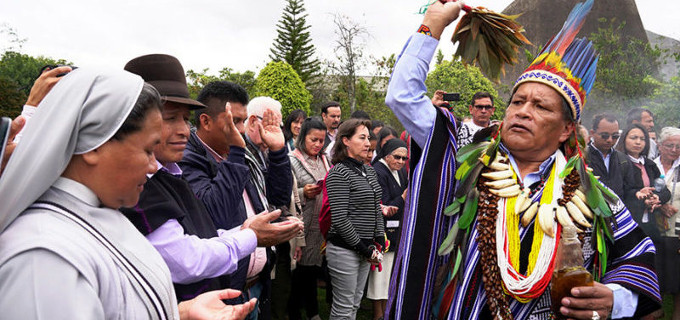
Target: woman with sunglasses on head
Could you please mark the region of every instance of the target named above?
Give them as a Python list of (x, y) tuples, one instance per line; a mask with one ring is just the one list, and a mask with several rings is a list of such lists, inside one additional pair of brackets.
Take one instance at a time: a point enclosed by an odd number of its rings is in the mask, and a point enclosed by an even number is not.
[(286, 118), (284, 122), (284, 127), (283, 129), (284, 137), (288, 151), (291, 152), (296, 149), (296, 140), (300, 132), (301, 128), (303, 122), (307, 116), (305, 112), (300, 109), (296, 109), (291, 112)]
[(395, 253), (397, 252), (401, 230), (400, 226), (403, 214), (408, 184), (408, 176), (405, 165), (408, 160), (407, 146), (405, 142), (396, 137), (387, 141), (382, 148), (384, 156), (376, 161), (373, 167), (376, 172), (382, 191), (382, 204), (388, 208), (385, 212), (384, 218), (386, 223), (385, 232), (389, 243), (383, 256), (382, 271), (377, 268), (371, 270), (368, 283), (367, 298), (373, 301), (373, 319), (377, 320), (383, 317), (387, 303), (390, 279)]
[(24, 130), (24, 135), (8, 163), (0, 182), (0, 203), (4, 204), (0, 216), (0, 290), (5, 293), (0, 303), (3, 319), (243, 319), (254, 307), (254, 299), (240, 306), (225, 306), (220, 300), (238, 297), (240, 292), (234, 290), (212, 291), (178, 305), (167, 265), (151, 245), (117, 209), (137, 203), (148, 175), (157, 171), (153, 151), (161, 139), (161, 101), (158, 92), (139, 77), (121, 70), (105, 71), (81, 68), (64, 77), (42, 101)]
[(662, 294), (672, 294), (674, 307), (672, 319), (680, 319), (680, 273), (678, 269), (680, 262), (680, 215), (678, 211), (680, 207), (680, 129), (672, 127), (664, 127), (658, 138), (659, 156), (655, 161), (660, 173), (664, 175), (666, 184), (671, 193), (671, 200), (660, 207), (664, 220), (661, 232), (661, 240), (657, 246), (657, 272), (659, 276), (659, 282)]
[(331, 216), (331, 223), (327, 238), (326, 256), (333, 289), (333, 301), (329, 319), (355, 319), (361, 300), (368, 275), (370, 265), (379, 265), (382, 255), (379, 248), (384, 247), (384, 224), (380, 203), (382, 194), (375, 170), (370, 166), (363, 163), (370, 146), (369, 138), (370, 120), (349, 119), (339, 126), (335, 142), (332, 162), (335, 166), (329, 172), (326, 179), (326, 189)]
[(633, 192), (627, 192), (624, 201), (634, 219), (647, 235), (657, 244), (660, 234), (656, 224), (655, 214), (660, 206), (668, 201), (671, 195), (668, 189), (664, 187), (660, 190), (655, 190), (654, 182), (661, 175), (659, 170), (655, 163), (647, 158), (649, 150), (649, 135), (645, 128), (637, 124), (633, 124), (622, 134), (616, 149), (629, 157), (629, 161), (632, 163), (633, 175)]
[(294, 195), (302, 210), (301, 215), (305, 226), (303, 239), (296, 244), (301, 248), (299, 255), (296, 268), (293, 272), (291, 291), (288, 307), (289, 319), (296, 320), (301, 319), (300, 309), (304, 306), (308, 319), (318, 319), (317, 279), (320, 274), (323, 259), (321, 253), (321, 246), (324, 240), (321, 234), (318, 220), (322, 204), (322, 188), (319, 181), (323, 180), (330, 169), (330, 163), (325, 156), (323, 148), (327, 130), (324, 123), (314, 118), (308, 118), (303, 122), (297, 138), (295, 150), (289, 154), (292, 170), (297, 184), (294, 189)]

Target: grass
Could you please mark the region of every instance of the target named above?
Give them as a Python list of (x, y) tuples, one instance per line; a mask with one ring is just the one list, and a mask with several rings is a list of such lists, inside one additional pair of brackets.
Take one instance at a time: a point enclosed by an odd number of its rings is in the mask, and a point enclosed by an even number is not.
[[(326, 288), (318, 288), (318, 293), (317, 297), (319, 305), (319, 316), (323, 319), (328, 319), (330, 312), (330, 305), (326, 301)], [(370, 300), (365, 298), (362, 299), (361, 306), (357, 314), (357, 320), (372, 320), (372, 305)], [(304, 308), (302, 311), (302, 318), (307, 320), (305, 313)]]
[(664, 316), (659, 319), (670, 320), (671, 320), (672, 315), (673, 311), (673, 300), (672, 295), (667, 294), (663, 296), (662, 308), (664, 312)]
[[(321, 319), (329, 319), (329, 305), (326, 301), (326, 292), (325, 288), (318, 288), (318, 293), (319, 311)], [(370, 300), (364, 298), (361, 303), (361, 307), (357, 315), (357, 320), (372, 320), (372, 305)], [(673, 311), (673, 303), (671, 295), (664, 295), (663, 300), (662, 308), (664, 312), (664, 316), (659, 319), (666, 320), (671, 320), (672, 315)], [(305, 319), (304, 310), (303, 311), (303, 319)]]

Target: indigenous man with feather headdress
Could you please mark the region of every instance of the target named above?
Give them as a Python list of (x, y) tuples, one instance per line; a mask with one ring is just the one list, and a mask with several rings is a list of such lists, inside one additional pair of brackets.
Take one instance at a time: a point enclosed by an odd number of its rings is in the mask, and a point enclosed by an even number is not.
[(597, 55), (589, 40), (575, 38), (593, 4), (592, 0), (577, 5), (570, 14), (561, 31), (548, 42), (541, 53), (515, 83), (503, 123), (477, 134), (472, 144), (458, 149), (454, 116), (445, 109), (433, 107), (426, 95), (425, 78), (442, 30), (457, 18), (462, 5), (454, 2), (443, 4), (437, 1), (430, 6), (417, 33), (411, 36), (396, 63), (385, 101), (402, 122), (414, 140), (411, 155), (413, 172), (400, 245), (393, 272), (387, 319), (552, 319), (549, 284), (553, 271), (556, 250), (563, 226), (580, 228), (583, 241), (584, 267), (592, 272), (596, 283), (591, 287), (575, 287), (561, 302), (560, 313), (573, 319), (639, 318), (659, 308), (661, 300), (653, 264), (654, 246), (635, 223), (621, 201), (595, 178), (585, 165), (575, 130), (595, 78)]

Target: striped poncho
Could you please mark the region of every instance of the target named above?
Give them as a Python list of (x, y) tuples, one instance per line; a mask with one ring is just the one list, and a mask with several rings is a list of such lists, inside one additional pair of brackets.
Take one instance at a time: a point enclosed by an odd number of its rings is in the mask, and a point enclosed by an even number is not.
[[(454, 178), (456, 168), (455, 155), (458, 147), (456, 141), (456, 127), (453, 115), (444, 109), (435, 109), (426, 95), (427, 89), (424, 83), (430, 62), (439, 43), (435, 38), (415, 33), (408, 41), (399, 57), (390, 81), (386, 102), (413, 138), (410, 166), (412, 170), (400, 244), (392, 275), (386, 319), (429, 319), (433, 317), (433, 305), (436, 298), (435, 287), (437, 273), (448, 263), (449, 256), (438, 256), (437, 251), (451, 226), (456, 222), (457, 216), (447, 217), (443, 215), (444, 208), (452, 203), (456, 182)], [(613, 209), (618, 227), (614, 229), (615, 243), (610, 252), (607, 271), (601, 283), (616, 283), (638, 294), (636, 316), (648, 313), (660, 307), (660, 297), (657, 280), (653, 267), (654, 246), (636, 225), (627, 209), (620, 203)], [(476, 222), (474, 222), (461, 266), (464, 270), (464, 276), (456, 284), (454, 300), (446, 317), (450, 319), (491, 319), (486, 302), (486, 297), (482, 283), (476, 239)], [(543, 296), (524, 304), (511, 300), (510, 307), (515, 319), (541, 319), (547, 317), (550, 301), (547, 291)], [(584, 250), (586, 268), (592, 268), (591, 252)], [(585, 239), (584, 248), (590, 248), (589, 239)], [(521, 236), (527, 235), (525, 229), (520, 227)]]
[[(446, 264), (449, 256), (437, 256), (437, 249), (458, 217), (445, 217), (442, 211), (453, 201), (456, 143), (454, 138), (455, 126), (452, 115), (442, 108), (436, 118), (432, 134), (423, 149), (415, 148), (412, 157), (415, 161), (409, 199), (404, 218), (401, 244), (395, 263), (390, 290), (389, 319), (427, 319), (432, 316), (434, 300), (437, 294), (435, 290), (435, 280), (438, 270)], [(637, 315), (643, 315), (656, 309), (661, 299), (656, 276), (652, 266), (655, 250), (651, 240), (642, 233), (623, 204), (619, 202), (612, 210), (615, 214), (617, 226), (614, 230), (615, 243), (610, 252), (607, 272), (601, 283), (616, 283), (639, 294)], [(453, 301), (446, 319), (490, 319), (491, 315), (486, 305), (486, 298), (481, 279), (480, 253), (477, 248), (476, 220), (472, 226), (465, 258), (461, 265), (464, 270), (464, 277), (458, 280)], [(524, 304), (511, 300), (510, 307), (515, 319), (548, 319), (550, 310), (549, 289), (541, 297)], [(585, 267), (590, 270), (593, 258), (589, 236), (584, 242)], [(520, 227), (520, 235), (530, 242), (532, 237), (524, 237), (532, 227), (533, 223), (526, 228)], [(540, 190), (536, 196), (540, 197)]]

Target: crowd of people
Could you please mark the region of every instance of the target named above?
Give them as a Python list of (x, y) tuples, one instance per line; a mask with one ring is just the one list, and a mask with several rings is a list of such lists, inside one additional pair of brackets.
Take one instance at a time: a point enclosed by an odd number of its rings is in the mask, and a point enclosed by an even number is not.
[[(331, 101), (319, 117), (309, 117), (301, 110), (293, 111), (282, 124), (280, 102), (268, 97), (250, 98), (242, 86), (224, 80), (207, 84), (195, 100), (190, 99), (181, 63), (171, 55), (155, 54), (132, 59), (121, 70), (74, 70), (65, 66), (45, 69), (35, 83), (21, 116), (14, 120), (2, 170), (3, 223), (1, 268), (3, 289), (17, 292), (1, 302), (9, 317), (39, 318), (56, 312), (88, 318), (197, 318), (219, 314), (252, 319), (302, 319), (302, 309), (310, 319), (319, 319), (317, 282), (326, 280), (334, 318), (356, 313), (372, 265), (370, 295), (380, 312), (384, 312), (391, 268), (385, 226), (393, 242), (398, 230), (398, 213), (403, 212), (407, 175), (403, 167), (408, 157), (404, 142), (392, 136), (382, 139), (387, 149), (381, 157), (373, 157), (376, 141), (372, 121), (353, 119), (341, 123), (340, 104)], [(20, 174), (36, 149), (44, 149), (39, 161), (30, 161), (30, 175)], [(319, 218), (326, 198), (329, 226), (322, 232)], [(379, 175), (370, 164), (373, 160), (381, 170)], [(44, 125), (58, 118), (59, 125)], [(395, 220), (386, 225), (383, 216)], [(383, 131), (397, 132), (386, 126)]]
[[(177, 58), (162, 53), (137, 57), (118, 69), (55, 67), (45, 69), (36, 80), (20, 117), (13, 120), (0, 171), (0, 288), (8, 294), (0, 300), (3, 317), (14, 319), (62, 318), (103, 319), (304, 319), (320, 319), (319, 284), (324, 284), (331, 319), (355, 319), (363, 298), (371, 299), (373, 320), (446, 318), (455, 319), (546, 319), (563, 316), (579, 319), (657, 318), (662, 294), (673, 295), (674, 319), (680, 319), (680, 185), (680, 128), (655, 128), (653, 112), (644, 108), (631, 109), (625, 116), (625, 128), (614, 114), (595, 114), (590, 130), (580, 125), (586, 96), (592, 86), (589, 73), (577, 74), (594, 68), (591, 49), (581, 42), (562, 51), (558, 57), (580, 57), (555, 64), (552, 42), (517, 81), (502, 122), (493, 121), (494, 96), (480, 91), (470, 98), (468, 119), (456, 119), (447, 107), (442, 89), (427, 97), (424, 81), (441, 32), (459, 16), (461, 4), (436, 2), (431, 5), (417, 33), (411, 36), (397, 60), (385, 101), (406, 128), (402, 133), (359, 110), (344, 120), (339, 102), (324, 103), (318, 116), (295, 109), (283, 120), (280, 103), (269, 97), (249, 97), (243, 86), (225, 81), (206, 83), (195, 100), (189, 96), (184, 70)], [(604, 250), (582, 229), (585, 267), (599, 275), (591, 286), (574, 288), (554, 311), (547, 288), (551, 273), (535, 266), (553, 264), (555, 239), (533, 220), (520, 226), (519, 215), (531, 211), (509, 209), (521, 196), (557, 210), (575, 193), (560, 175), (571, 162), (581, 160), (618, 199), (609, 202), (612, 238)], [(471, 219), (447, 211), (462, 188), (475, 209)], [(482, 144), (486, 148), (469, 176), (458, 176), (467, 164), (456, 159), (457, 152), (468, 153)], [(496, 194), (484, 185), (504, 173), (509, 191)], [(495, 250), (516, 250), (516, 262), (501, 261)], [(453, 241), (453, 254), (437, 254), (441, 244)], [(548, 78), (571, 79), (571, 86), (555, 86)], [(553, 218), (548, 222), (559, 231), (564, 221)]]

